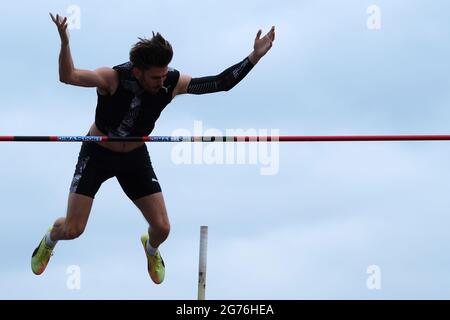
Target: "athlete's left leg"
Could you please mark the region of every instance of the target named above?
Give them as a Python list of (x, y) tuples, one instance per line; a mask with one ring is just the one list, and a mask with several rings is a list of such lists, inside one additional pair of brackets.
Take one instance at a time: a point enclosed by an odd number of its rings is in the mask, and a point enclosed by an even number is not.
[(158, 248), (167, 238), (170, 231), (170, 225), (160, 185), (154, 172), (148, 152), (145, 145), (144, 146), (134, 150), (124, 156), (122, 162), (122, 171), (116, 177), (124, 191), (127, 195), (140, 210), (149, 225), (148, 233), (141, 236), (141, 241), (147, 257), (149, 274), (152, 280), (158, 284), (164, 280), (165, 272), (164, 262), (161, 256)]
[(162, 192), (158, 192), (150, 195), (144, 196), (133, 201), (140, 210), (149, 224), (148, 233), (141, 236), (141, 242), (145, 251), (147, 259), (147, 268), (150, 276), (154, 283), (158, 284), (162, 283), (165, 277), (165, 265), (158, 248), (167, 238), (170, 230), (170, 226), (164, 201)]
[(151, 194), (140, 198), (133, 201), (134, 203), (139, 209), (149, 224), (149, 239), (150, 245), (154, 248), (158, 248), (167, 238), (169, 234), (170, 230), (170, 225), (162, 192)]

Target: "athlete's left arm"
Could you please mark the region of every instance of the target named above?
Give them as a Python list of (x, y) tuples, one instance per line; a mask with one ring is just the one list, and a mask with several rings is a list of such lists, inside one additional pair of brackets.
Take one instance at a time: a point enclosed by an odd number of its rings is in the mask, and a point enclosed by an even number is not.
[(254, 44), (254, 50), (242, 61), (230, 67), (218, 75), (198, 78), (193, 78), (190, 76), (185, 74), (181, 74), (176, 87), (173, 93), (173, 96), (186, 93), (195, 94), (204, 94), (222, 91), (227, 91), (231, 89), (241, 81), (267, 52), (270, 50), (275, 39), (275, 29), (274, 25), (265, 36), (260, 38), (262, 32), (260, 29), (257, 33)]

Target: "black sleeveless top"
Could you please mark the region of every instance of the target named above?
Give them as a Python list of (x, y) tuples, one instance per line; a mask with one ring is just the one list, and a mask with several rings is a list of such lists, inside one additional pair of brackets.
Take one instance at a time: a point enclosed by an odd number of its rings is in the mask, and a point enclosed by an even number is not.
[(162, 88), (154, 95), (148, 94), (139, 84), (137, 80), (132, 74), (133, 64), (128, 62), (112, 68), (119, 73), (119, 84), (116, 92), (112, 95), (102, 95), (97, 92), (98, 100), (96, 110), (95, 123), (98, 129), (109, 136), (117, 136), (121, 137), (136, 136), (148, 136), (152, 131), (163, 109), (171, 102), (173, 91), (178, 81), (180, 74), (177, 70), (169, 68), (168, 74)]

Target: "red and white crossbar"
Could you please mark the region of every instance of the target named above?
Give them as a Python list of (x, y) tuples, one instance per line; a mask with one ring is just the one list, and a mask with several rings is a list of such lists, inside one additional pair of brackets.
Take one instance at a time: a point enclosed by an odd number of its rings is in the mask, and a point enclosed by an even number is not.
[(13, 142), (140, 142), (138, 141), (147, 142), (335, 142), (358, 141), (445, 141), (450, 140), (450, 135), (328, 135), (326, 136), (155, 136), (133, 137), (86, 136), (0, 136), (0, 142), (5, 142), (9, 141)]

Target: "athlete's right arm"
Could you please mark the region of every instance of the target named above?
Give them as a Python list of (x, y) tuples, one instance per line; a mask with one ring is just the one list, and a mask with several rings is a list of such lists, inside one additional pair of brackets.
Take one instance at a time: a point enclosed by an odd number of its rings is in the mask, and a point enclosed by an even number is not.
[(70, 50), (67, 29), (67, 18), (63, 18), (56, 14), (56, 18), (50, 13), (51, 18), (56, 25), (61, 38), (61, 49), (59, 59), (59, 77), (61, 82), (68, 84), (85, 87), (97, 87), (99, 92), (102, 94), (113, 94), (118, 84), (118, 75), (116, 71), (110, 68), (105, 67), (94, 70), (86, 70), (76, 69), (74, 66)]

